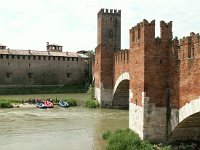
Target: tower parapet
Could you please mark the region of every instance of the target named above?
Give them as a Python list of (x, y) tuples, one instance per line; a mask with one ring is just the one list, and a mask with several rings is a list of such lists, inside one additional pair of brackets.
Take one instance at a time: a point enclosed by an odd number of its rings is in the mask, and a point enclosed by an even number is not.
[(97, 41), (97, 45), (102, 44), (107, 46), (107, 50), (120, 50), (121, 48), (121, 10), (114, 10), (113, 12), (113, 9), (101, 9), (98, 14), (98, 26)]
[(138, 44), (141, 45), (141, 44), (146, 45), (157, 46), (161, 45), (166, 46), (168, 43), (169, 45), (170, 39), (171, 41), (173, 36), (172, 33), (172, 21), (168, 22), (170, 23), (163, 22), (165, 21), (160, 21), (160, 38), (156, 38), (155, 40), (155, 20), (153, 20), (150, 22), (144, 19), (143, 21), (139, 23), (135, 26), (131, 28), (129, 32), (130, 36), (130, 48), (135, 47), (133, 46)]
[(200, 57), (199, 48), (200, 50), (200, 37), (199, 33), (197, 34), (196, 35), (193, 31), (192, 33), (191, 31), (190, 36), (184, 37), (181, 39), (180, 38), (180, 43), (179, 48), (180, 46), (179, 57), (181, 59), (186, 59), (191, 58)]
[(149, 23), (148, 21), (144, 19), (143, 21), (139, 23), (135, 26), (131, 28), (129, 32), (130, 36), (130, 47), (133, 47), (133, 45), (145, 39), (147, 40), (151, 40), (155, 38), (155, 20), (153, 20)]
[(110, 14), (117, 15), (121, 16), (121, 10), (116, 10), (115, 8), (113, 12), (113, 9), (106, 9), (102, 8), (98, 13), (98, 17), (103, 14)]
[(171, 21), (167, 23), (164, 21), (160, 21), (160, 34), (162, 41), (168, 41), (172, 39), (173, 38), (172, 31), (172, 21)]

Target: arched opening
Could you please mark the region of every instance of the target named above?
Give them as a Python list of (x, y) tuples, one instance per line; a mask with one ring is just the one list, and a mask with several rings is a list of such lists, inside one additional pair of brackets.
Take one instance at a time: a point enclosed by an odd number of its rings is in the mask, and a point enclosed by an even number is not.
[(122, 80), (117, 87), (114, 94), (113, 98), (112, 105), (114, 108), (125, 109), (129, 109), (129, 80), (125, 79), (126, 80)]
[(189, 116), (179, 123), (171, 134), (171, 137), (170, 135), (171, 140), (199, 140), (200, 142), (200, 112), (198, 112), (194, 114)]

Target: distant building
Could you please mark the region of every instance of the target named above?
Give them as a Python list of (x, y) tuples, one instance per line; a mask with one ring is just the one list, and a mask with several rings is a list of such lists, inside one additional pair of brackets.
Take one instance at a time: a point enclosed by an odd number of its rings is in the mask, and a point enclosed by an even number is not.
[(25, 50), (8, 49), (5, 45), (0, 44), (0, 87), (9, 86), (21, 86), (54, 85), (80, 84), (82, 84), (88, 80), (88, 73), (89, 71), (88, 62), (90, 58), (87, 55), (74, 52), (63, 52), (63, 46), (56, 44), (50, 44), (47, 42), (47, 51)]

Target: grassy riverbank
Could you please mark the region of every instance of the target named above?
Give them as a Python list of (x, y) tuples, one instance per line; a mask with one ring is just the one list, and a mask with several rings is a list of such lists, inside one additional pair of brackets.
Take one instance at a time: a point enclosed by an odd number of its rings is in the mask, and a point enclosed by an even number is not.
[(138, 134), (129, 129), (118, 129), (114, 132), (109, 131), (104, 132), (102, 136), (107, 142), (107, 150), (198, 150), (198, 149), (200, 145), (198, 141), (176, 141), (176, 143), (171, 143), (171, 145), (157, 144), (151, 144), (150, 142), (143, 140), (141, 140)]
[[(88, 94), (84, 93), (67, 93), (65, 94), (26, 94), (18, 95), (20, 94), (14, 95), (0, 95), (0, 103), (5, 103), (9, 103), (13, 105), (15, 104), (17, 105), (23, 102), (25, 102), (29, 99), (31, 98), (34, 99), (48, 99), (50, 98), (54, 100), (57, 100), (57, 103), (60, 100), (66, 100), (69, 104), (70, 102), (70, 106), (77, 106), (75, 105), (81, 106), (85, 106), (85, 100), (89, 98)], [(2, 105), (5, 106), (4, 104)]]
[(46, 94), (63, 93), (83, 93), (87, 91), (86, 87), (84, 86), (86, 85), (65, 85), (67, 86), (54, 87), (48, 86), (50, 87), (1, 87), (0, 90), (0, 94)]
[(19, 104), (23, 102), (21, 100), (13, 99), (0, 99), (0, 108), (13, 108), (14, 106), (14, 104)]
[[(132, 130), (128, 129), (118, 129), (113, 133), (110, 131), (108, 131), (103, 134), (103, 138), (108, 142), (107, 150), (155, 150), (157, 149), (155, 145), (153, 145), (147, 141), (144, 141), (140, 139), (139, 135), (133, 132)], [(159, 147), (159, 149), (157, 150), (169, 150), (172, 148), (168, 147)]]

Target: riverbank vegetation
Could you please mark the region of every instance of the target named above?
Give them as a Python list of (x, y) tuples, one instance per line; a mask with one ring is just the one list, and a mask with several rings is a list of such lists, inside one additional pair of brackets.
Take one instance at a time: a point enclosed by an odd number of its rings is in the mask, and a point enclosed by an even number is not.
[(89, 108), (94, 108), (99, 107), (99, 102), (97, 100), (93, 99), (89, 98), (91, 99), (87, 99), (86, 102), (86, 107)]
[(103, 139), (107, 140), (108, 142), (107, 150), (171, 150), (171, 147), (169, 146), (161, 146), (159, 147), (155, 145), (153, 145), (147, 141), (141, 140), (138, 134), (134, 133), (132, 130), (128, 129), (117, 129), (113, 134), (111, 131), (107, 131), (104, 133), (103, 134)]
[(73, 85), (57, 86), (51, 86), (35, 87), (1, 87), (0, 90), (0, 94), (47, 94), (64, 93), (83, 93), (87, 92), (87, 89), (84, 84), (82, 85)]
[(88, 89), (87, 93), (89, 97), (90, 98), (86, 99), (85, 104), (87, 108), (95, 108), (100, 106), (99, 102), (94, 98), (94, 89), (91, 84)]
[(22, 105), (22, 104), (26, 104), (26, 103), (30, 104), (34, 104), (39, 100), (43, 101), (44, 100), (50, 100), (56, 105), (61, 100), (68, 102), (69, 105), (71, 106), (75, 106), (80, 105), (78, 106), (83, 106), (85, 105), (85, 101), (88, 97), (89, 96), (85, 93), (69, 93), (67, 94), (37, 94), (13, 95), (0, 95), (0, 101), (1, 105), (0, 108), (11, 108), (11, 106), (9, 106), (9, 104), (15, 107), (18, 107)]
[(72, 106), (77, 106), (77, 101), (79, 100), (72, 98), (67, 98), (63, 101), (65, 101), (69, 104), (70, 108)]
[(118, 129), (114, 132), (112, 132), (109, 130), (105, 132), (104, 132), (102, 136), (104, 140), (107, 140), (107, 150), (148, 150), (198, 150), (198, 149), (200, 146), (200, 145), (199, 141), (192, 140), (182, 141), (176, 141), (173, 143), (169, 143), (172, 145), (165, 145), (161, 143), (159, 144), (151, 144), (151, 143), (147, 141), (141, 140), (138, 134), (129, 129)]
[(0, 108), (13, 108), (14, 107), (11, 103), (5, 102), (0, 102)]
[(0, 99), (0, 108), (13, 108), (14, 106), (12, 105), (17, 104), (18, 104), (22, 102), (21, 100), (11, 99)]

